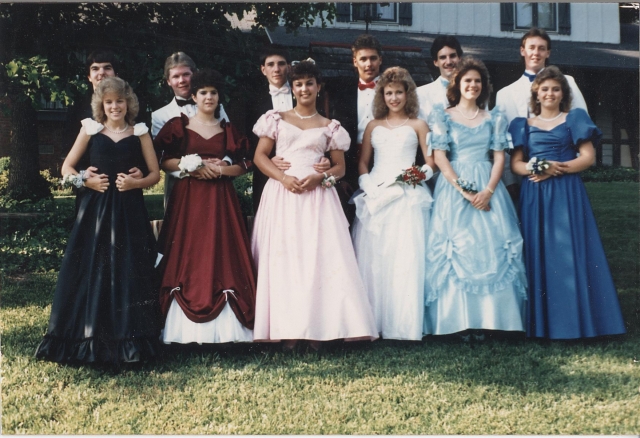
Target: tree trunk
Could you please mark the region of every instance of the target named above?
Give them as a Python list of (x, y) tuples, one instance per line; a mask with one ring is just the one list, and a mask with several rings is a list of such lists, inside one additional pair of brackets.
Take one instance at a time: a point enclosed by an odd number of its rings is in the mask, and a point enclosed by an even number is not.
[(35, 200), (50, 196), (48, 184), (39, 173), (39, 155), (37, 125), (37, 113), (28, 100), (24, 99), (14, 99), (12, 107), (12, 124), (10, 165), (9, 172), (8, 194), (11, 198), (19, 200), (28, 199)]

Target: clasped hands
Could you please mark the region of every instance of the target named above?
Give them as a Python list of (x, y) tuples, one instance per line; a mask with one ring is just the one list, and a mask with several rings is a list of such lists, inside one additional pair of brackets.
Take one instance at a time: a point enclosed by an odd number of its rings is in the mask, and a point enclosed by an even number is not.
[[(323, 172), (327, 172), (331, 167), (330, 160), (326, 157), (322, 157), (320, 161), (312, 166), (317, 173), (308, 176), (302, 179), (299, 179), (294, 176), (286, 175), (281, 182), (285, 188), (293, 193), (299, 194), (305, 191), (313, 190), (323, 181), (324, 177)], [(271, 160), (278, 169), (282, 171), (286, 171), (291, 167), (291, 163), (284, 160), (284, 158), (276, 156)]]
[[(103, 193), (109, 188), (109, 178), (107, 174), (98, 174), (98, 168), (90, 165), (85, 172), (85, 177), (84, 186), (93, 190)], [(128, 174), (118, 172), (115, 184), (117, 189), (121, 192), (137, 188), (134, 181), (143, 177), (141, 170), (136, 167), (130, 169)]]
[(540, 174), (535, 174), (529, 175), (528, 179), (533, 182), (537, 183), (545, 180), (551, 177), (558, 177), (563, 175), (569, 171), (569, 165), (563, 162), (553, 161), (548, 161), (549, 165), (548, 169), (544, 170), (544, 172)]
[(200, 168), (192, 172), (189, 172), (190, 176), (202, 180), (208, 180), (220, 178), (223, 174), (222, 173), (221, 167), (228, 166), (228, 162), (217, 158), (209, 158), (207, 159), (202, 159), (203, 167)]

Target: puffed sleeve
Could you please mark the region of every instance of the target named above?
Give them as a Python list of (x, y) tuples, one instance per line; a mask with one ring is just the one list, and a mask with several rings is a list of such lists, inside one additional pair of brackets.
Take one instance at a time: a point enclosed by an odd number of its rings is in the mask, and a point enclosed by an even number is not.
[(593, 146), (597, 146), (602, 136), (601, 130), (596, 126), (587, 113), (587, 112), (580, 108), (575, 108), (568, 113), (566, 119), (566, 123), (571, 135), (572, 142), (576, 149), (584, 142), (589, 141), (593, 142)]
[(432, 110), (428, 117), (428, 125), (431, 129), (430, 144), (430, 148), (435, 149), (449, 151), (450, 147), (449, 145), (451, 141), (449, 136), (447, 120), (448, 116), (443, 105), (441, 104), (435, 104)]
[(189, 122), (188, 117), (184, 113), (180, 117), (176, 117), (167, 121), (153, 141), (154, 147), (158, 156), (160, 157), (160, 162), (170, 158), (180, 158), (184, 155), (183, 151), (185, 150), (183, 143), (185, 140), (185, 129)]
[(250, 158), (250, 147), (249, 142), (246, 136), (240, 134), (232, 123), (228, 123), (223, 120), (222, 122), (222, 126), (225, 130), (226, 148), (226, 152), (232, 159), (234, 164), (238, 164), (248, 170), (253, 166), (252, 162)]
[(512, 138), (512, 141), (514, 148), (523, 147), (527, 146), (527, 119), (522, 117), (518, 117), (513, 120), (510, 124), (508, 130)]
[(491, 116), (492, 128), (493, 128), (490, 149), (497, 151), (501, 151), (505, 150), (509, 152), (513, 149), (512, 137), (508, 130), (509, 125), (505, 114), (495, 107), (491, 112)]
[(134, 126), (134, 135), (139, 136), (141, 136), (149, 132), (149, 128), (147, 127), (145, 123), (139, 123)]
[(259, 118), (259, 119), (254, 126), (253, 129), (254, 134), (259, 137), (267, 137), (273, 140), (277, 140), (277, 133), (278, 123), (281, 118), (280, 113), (276, 110), (270, 110)]
[(101, 131), (104, 127), (105, 126), (89, 118), (84, 118), (86, 119), (81, 120), (81, 124), (85, 129), (86, 133), (91, 136), (96, 134)]
[(332, 150), (336, 150), (347, 151), (350, 147), (351, 141), (350, 137), (348, 133), (341, 125), (339, 121), (333, 119), (327, 127), (328, 138), (327, 149), (328, 151)]

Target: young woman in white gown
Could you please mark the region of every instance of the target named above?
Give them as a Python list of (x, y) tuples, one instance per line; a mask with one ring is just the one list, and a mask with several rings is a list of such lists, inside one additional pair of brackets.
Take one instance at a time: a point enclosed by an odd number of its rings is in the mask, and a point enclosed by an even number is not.
[(426, 161), (425, 180), (433, 175), (433, 158), (427, 155), (426, 137), (429, 130), (425, 121), (416, 118), (419, 110), (415, 84), (407, 70), (393, 66), (384, 72), (377, 84), (373, 105), (374, 119), (367, 125), (364, 135), (358, 169), (360, 174), (359, 184), (362, 191), (354, 197), (356, 216), (352, 229), (352, 236), (358, 264), (374, 313), (378, 332), (384, 339), (419, 340), (423, 337), (426, 252), (426, 239), (431, 205), (433, 201), (429, 190), (423, 182), (415, 186), (396, 181), (398, 176), (413, 165), (419, 148)]

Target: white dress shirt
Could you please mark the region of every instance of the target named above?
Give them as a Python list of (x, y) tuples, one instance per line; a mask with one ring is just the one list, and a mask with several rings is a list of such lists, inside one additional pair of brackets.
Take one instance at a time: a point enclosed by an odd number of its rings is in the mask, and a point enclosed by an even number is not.
[[(177, 100), (187, 100), (180, 97), (176, 96), (169, 104), (153, 112), (152, 113), (152, 128), (151, 133), (154, 139), (166, 122), (175, 117), (179, 117), (183, 113), (190, 118), (194, 116), (197, 112), (197, 108), (196, 105), (189, 104), (182, 106), (177, 105)], [(224, 109), (222, 104), (220, 104), (220, 120), (225, 119), (228, 123), (229, 119)]]
[[(375, 88), (369, 88), (362, 90), (358, 89), (358, 99), (357, 103), (358, 117), (358, 125), (357, 144), (362, 144), (364, 132), (368, 123), (374, 119), (372, 112), (372, 107), (375, 94)], [(379, 76), (372, 81), (376, 83), (379, 81)], [(360, 83), (366, 84), (366, 82), (359, 78)]]
[[(516, 81), (498, 91), (496, 98), (496, 106), (500, 111), (504, 113), (509, 123), (514, 119), (518, 117), (528, 118), (530, 115), (529, 107), (531, 95), (531, 82), (527, 76), (523, 75)], [(565, 75), (572, 92), (572, 108), (581, 108), (587, 111), (587, 106), (583, 96), (572, 76)], [(521, 177), (512, 173), (510, 167), (510, 155), (505, 153), (505, 165), (503, 173), (502, 180), (505, 185), (515, 184), (520, 182)], [(533, 72), (526, 72), (531, 74)]]
[(274, 95), (272, 92), (280, 89), (270, 84), (269, 83), (269, 88), (272, 100), (273, 108), (274, 109), (280, 112), (290, 111), (293, 107), (291, 89), (288, 82), (281, 87), (289, 90), (287, 91), (283, 91), (279, 93)]
[(433, 108), (437, 104), (442, 104), (446, 108), (450, 105), (446, 96), (446, 92), (449, 81), (441, 76), (439, 76), (436, 80), (428, 84), (421, 86), (416, 89), (419, 104), (420, 108), (418, 117), (426, 122), (429, 115)]

